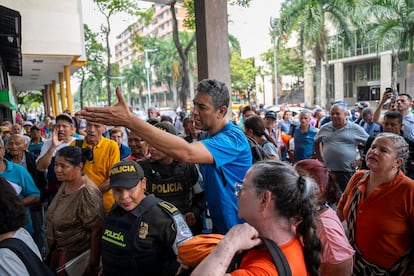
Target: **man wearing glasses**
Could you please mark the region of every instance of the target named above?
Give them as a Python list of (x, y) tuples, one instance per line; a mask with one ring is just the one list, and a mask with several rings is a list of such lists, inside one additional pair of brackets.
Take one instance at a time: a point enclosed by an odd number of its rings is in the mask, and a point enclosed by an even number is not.
[[(106, 129), (106, 125), (87, 121), (86, 128), (87, 136), (83, 139), (82, 148), (90, 148), (93, 152), (93, 159), (85, 162), (83, 170), (86, 175), (95, 183), (102, 193), (105, 212), (107, 216), (111, 208), (114, 203), (114, 199), (112, 194), (112, 190), (109, 189), (109, 172), (113, 165), (120, 161), (120, 151), (118, 145), (115, 141), (109, 139), (102, 136)], [(75, 141), (70, 145), (75, 146)]]

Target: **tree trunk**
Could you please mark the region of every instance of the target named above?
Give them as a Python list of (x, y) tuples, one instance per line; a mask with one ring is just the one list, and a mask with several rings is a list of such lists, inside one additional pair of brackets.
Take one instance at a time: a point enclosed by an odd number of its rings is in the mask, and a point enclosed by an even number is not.
[(108, 106), (111, 106), (111, 93), (110, 86), (111, 82), (110, 78), (111, 74), (111, 69), (110, 62), (111, 54), (109, 40), (109, 36), (111, 28), (110, 27), (109, 16), (106, 17), (107, 25), (107, 29), (105, 34), (107, 53), (107, 74), (106, 78), (107, 82), (107, 100)]
[(173, 37), (174, 43), (176, 47), (181, 60), (181, 72), (182, 76), (181, 87), (179, 93), (181, 102), (181, 106), (184, 110), (186, 107), (187, 97), (189, 92), (189, 88), (188, 65), (188, 54), (190, 50), (194, 44), (195, 40), (195, 35), (192, 37), (185, 50), (183, 48), (179, 39), (178, 24), (175, 11), (175, 5), (176, 1), (173, 1), (170, 5), (170, 9), (172, 17), (173, 27)]
[(84, 69), (80, 69), (82, 70), (82, 75), (80, 83), (79, 91), (80, 101), (80, 109), (83, 109), (83, 86), (85, 79), (85, 74), (83, 70)]

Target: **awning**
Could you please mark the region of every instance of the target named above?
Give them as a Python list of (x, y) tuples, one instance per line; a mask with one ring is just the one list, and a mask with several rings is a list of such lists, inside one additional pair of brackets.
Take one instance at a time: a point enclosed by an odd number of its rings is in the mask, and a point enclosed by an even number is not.
[(17, 106), (13, 95), (11, 91), (7, 90), (0, 90), (0, 105), (2, 105), (10, 109), (15, 110), (17, 109)]
[(0, 5), (0, 56), (7, 71), (9, 75), (16, 76), (22, 76), (22, 64), (21, 41), (21, 17), (20, 13), (16, 11)]

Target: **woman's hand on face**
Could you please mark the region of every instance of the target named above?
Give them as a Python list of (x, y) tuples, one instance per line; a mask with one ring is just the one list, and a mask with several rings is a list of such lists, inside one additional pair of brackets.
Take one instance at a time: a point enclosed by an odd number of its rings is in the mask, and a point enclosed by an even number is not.
[(224, 240), (228, 240), (230, 245), (235, 247), (236, 251), (241, 251), (245, 250), (250, 249), (262, 243), (260, 237), (259, 239), (259, 234), (256, 229), (247, 223), (243, 223), (245, 224), (240, 224), (233, 227), (229, 230), (229, 232), (225, 235)]

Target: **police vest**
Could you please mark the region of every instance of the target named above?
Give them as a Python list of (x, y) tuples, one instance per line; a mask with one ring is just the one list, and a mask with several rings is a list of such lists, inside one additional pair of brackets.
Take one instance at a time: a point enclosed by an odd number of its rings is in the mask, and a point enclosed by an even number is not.
[[(126, 212), (119, 206), (115, 207), (110, 213), (105, 222), (104, 232), (102, 238), (102, 253), (103, 275), (162, 275), (173, 266), (176, 270), (176, 245), (181, 242), (193, 236), (183, 217), (176, 207), (169, 203), (149, 195), (143, 199), (141, 203), (132, 212)], [(167, 235), (153, 230), (154, 226), (152, 222), (159, 224), (163, 223), (171, 225), (171, 218), (174, 222), (175, 228), (175, 240), (172, 244), (160, 244), (161, 236)], [(168, 213), (168, 217), (159, 214)], [(174, 229), (170, 229), (173, 233)]]
[[(150, 159), (144, 159), (139, 163), (144, 171), (144, 173), (147, 179), (147, 192), (155, 195), (155, 196), (171, 203), (179, 209), (184, 214), (192, 211), (192, 186), (195, 180), (190, 177), (192, 168), (190, 164), (175, 161), (169, 165), (160, 172), (153, 169)], [(167, 173), (167, 170), (173, 166), (172, 172)], [(168, 177), (164, 176), (168, 175)]]

